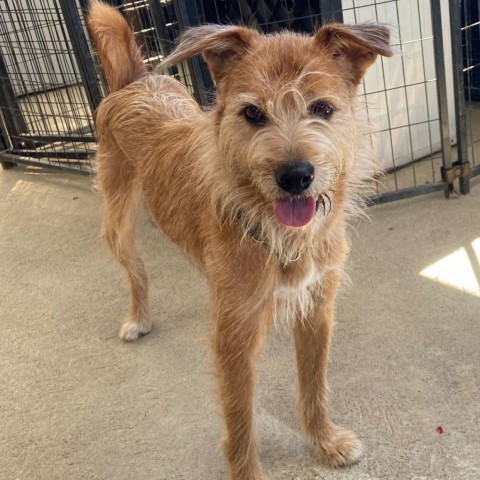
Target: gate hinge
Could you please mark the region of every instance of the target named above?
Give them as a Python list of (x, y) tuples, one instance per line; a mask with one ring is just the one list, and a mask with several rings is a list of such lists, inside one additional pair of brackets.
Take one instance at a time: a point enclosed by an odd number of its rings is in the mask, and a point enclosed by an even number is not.
[(448, 199), (451, 193), (457, 193), (454, 187), (454, 183), (455, 179), (459, 179), (470, 175), (470, 162), (462, 163), (457, 161), (453, 163), (451, 168), (447, 169), (441, 166), (441, 174), (442, 180), (445, 184), (445, 195)]

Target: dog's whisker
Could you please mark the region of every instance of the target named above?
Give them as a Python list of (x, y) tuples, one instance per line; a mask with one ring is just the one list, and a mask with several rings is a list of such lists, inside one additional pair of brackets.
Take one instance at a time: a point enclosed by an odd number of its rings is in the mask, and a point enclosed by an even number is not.
[(326, 197), (328, 201), (329, 208), (328, 213), (326, 212), (327, 216), (331, 211), (332, 203), (330, 197), (327, 192), (326, 193), (322, 194)]

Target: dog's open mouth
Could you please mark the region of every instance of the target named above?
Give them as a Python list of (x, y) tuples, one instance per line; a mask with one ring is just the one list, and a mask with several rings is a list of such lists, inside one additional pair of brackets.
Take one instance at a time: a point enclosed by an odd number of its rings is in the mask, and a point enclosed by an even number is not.
[(318, 200), (313, 197), (309, 197), (305, 198), (301, 197), (296, 197), (292, 198), (278, 199), (275, 204), (275, 214), (277, 218), (283, 225), (295, 227), (301, 227), (307, 225), (312, 219), (318, 207)]
[(295, 227), (301, 227), (306, 225), (312, 220), (320, 205), (321, 205), (325, 214), (329, 213), (331, 209), (331, 201), (329, 196), (325, 194), (327, 201), (322, 194), (318, 198), (312, 197), (306, 197), (308, 198), (299, 197), (280, 199), (275, 202), (275, 214), (277, 218), (283, 225)]

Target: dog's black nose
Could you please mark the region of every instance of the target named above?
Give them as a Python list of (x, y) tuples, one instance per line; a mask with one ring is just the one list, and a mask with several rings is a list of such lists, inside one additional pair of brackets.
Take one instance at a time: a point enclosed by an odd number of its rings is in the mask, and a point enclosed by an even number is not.
[(285, 191), (294, 195), (299, 194), (309, 188), (314, 178), (314, 168), (308, 161), (297, 161), (295, 162), (287, 162), (279, 165), (276, 171), (276, 176), (277, 184)]

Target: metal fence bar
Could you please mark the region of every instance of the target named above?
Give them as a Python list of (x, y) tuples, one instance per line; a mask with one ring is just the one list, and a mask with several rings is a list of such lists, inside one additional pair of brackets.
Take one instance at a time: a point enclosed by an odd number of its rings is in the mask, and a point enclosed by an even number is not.
[(170, 53), (171, 49), (170, 43), (166, 41), (165, 36), (167, 29), (166, 20), (161, 3), (157, 0), (148, 0), (148, 4), (153, 24), (158, 41), (162, 56), (165, 57)]
[(76, 168), (71, 166), (71, 164), (61, 165), (48, 162), (44, 162), (37, 160), (33, 160), (28, 157), (22, 157), (17, 154), (9, 154), (4, 152), (0, 152), (0, 162), (3, 166), (4, 162), (7, 165), (5, 169), (7, 169), (14, 165), (18, 163), (19, 164), (36, 167), (40, 167), (60, 171), (66, 171), (77, 174), (91, 176), (93, 171), (83, 168)]
[(28, 130), (24, 119), (21, 113), (18, 102), (8, 75), (8, 71), (3, 58), (0, 54), (0, 107), (5, 129), (11, 143), (14, 148), (18, 147), (18, 143), (17, 139), (20, 134), (25, 132)]
[(432, 25), (434, 40), (435, 66), (437, 82), (437, 93), (441, 132), (441, 146), (443, 162), (443, 166), (446, 170), (452, 168), (452, 157), (450, 139), (449, 116), (447, 94), (446, 72), (444, 54), (444, 45), (442, 27), (442, 17), (441, 10), (436, 0), (431, 0), (432, 21)]
[(390, 192), (386, 192), (379, 195), (368, 198), (366, 202), (368, 206), (378, 205), (388, 203), (394, 201), (405, 199), (412, 197), (434, 192), (444, 189), (444, 183), (440, 182), (420, 185), (414, 187), (410, 187)]
[(96, 141), (95, 137), (88, 135), (81, 135), (83, 134), (75, 135), (43, 135), (28, 134), (20, 136), (20, 138), (30, 141), (44, 143), (67, 142), (76, 142), (95, 143)]
[(48, 159), (52, 158), (64, 160), (88, 160), (90, 157), (90, 152), (82, 150), (83, 151), (70, 151), (46, 150), (35, 150), (15, 149), (13, 150), (9, 150), (9, 153), (13, 155), (23, 156), (27, 156), (31, 158), (48, 158)]
[[(425, 98), (427, 99), (426, 106), (428, 125), (428, 133), (430, 149), (430, 157), (431, 165), (432, 179), (435, 183), (435, 171), (433, 150), (432, 145), (433, 145), (430, 119), (432, 118), (431, 111), (428, 100), (427, 76), (426, 65), (426, 60), (424, 44), (424, 40), (423, 40), (426, 36), (423, 31), (422, 26), (420, 7), (417, 1), (417, 9), (416, 13), (418, 17), (418, 22), (420, 37), (422, 40), (422, 69), (424, 82), (423, 83)], [(435, 73), (435, 78), (439, 79), (438, 78), (437, 73)], [(437, 81), (437, 93), (438, 91), (438, 79)], [(438, 103), (438, 96), (437, 98), (437, 105)], [(442, 131), (440, 127), (440, 134)]]
[(6, 143), (6, 139), (1, 129), (0, 130), (0, 164), (4, 170), (11, 168), (17, 164), (13, 161), (8, 160), (10, 159), (5, 159), (1, 157), (1, 151), (5, 151), (8, 148)]
[[(206, 68), (201, 63), (200, 58), (196, 57), (187, 61), (192, 79), (194, 94), (198, 101), (203, 105), (207, 105), (211, 102), (207, 94), (207, 89), (211, 89), (213, 87), (213, 83)], [(176, 0), (174, 3), (178, 22), (181, 29), (183, 30), (187, 28), (199, 25), (202, 23), (199, 14), (196, 2), (189, 0)]]
[[(462, 46), (461, 31), (462, 27), (461, 16), (461, 0), (449, 0), (450, 25), (452, 44), (453, 73), (454, 87), (456, 128), (457, 144), (458, 160), (460, 164), (468, 164), (468, 148), (465, 97)], [(469, 175), (460, 176), (460, 194), (468, 194), (470, 190), (469, 181)]]
[(91, 111), (93, 116), (95, 111), (102, 99), (102, 95), (98, 83), (97, 75), (80, 18), (77, 5), (75, 0), (60, 0), (60, 5), (68, 32), (77, 63), (78, 63), (80, 73), (86, 92)]
[[(478, 165), (478, 158), (480, 142), (479, 135), (479, 111), (478, 107), (480, 98), (480, 0), (462, 1), (462, 27), (461, 31), (462, 43), (464, 84), (467, 115), (468, 147), (468, 152), (470, 165), (466, 168)], [(474, 171), (471, 171), (471, 177), (475, 176)]]
[[(475, 176), (474, 170), (477, 165), (477, 161), (475, 149), (475, 143), (473, 139), (473, 130), (471, 127), (471, 142), (472, 160), (472, 164), (473, 168), (471, 174), (472, 177)], [(477, 0), (477, 18), (478, 24), (476, 30), (477, 38), (476, 44), (477, 49), (480, 44), (480, 0)], [(478, 70), (480, 67), (480, 63), (478, 63), (478, 50), (475, 59), (475, 64), (473, 68), (476, 69), (476, 75), (473, 76), (473, 80), (478, 79)], [(480, 84), (476, 83), (476, 96), (478, 101), (478, 93), (480, 90)], [(471, 93), (469, 97), (471, 100)], [(471, 122), (471, 116), (470, 119)]]

